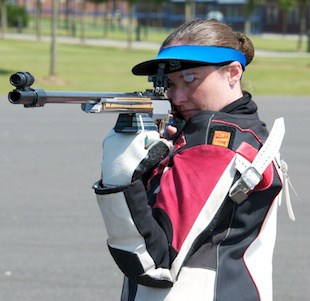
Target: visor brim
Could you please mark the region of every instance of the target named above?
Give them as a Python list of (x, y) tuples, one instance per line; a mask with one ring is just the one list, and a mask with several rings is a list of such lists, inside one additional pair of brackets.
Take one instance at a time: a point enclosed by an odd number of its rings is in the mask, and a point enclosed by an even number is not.
[(243, 53), (238, 50), (230, 48), (198, 45), (178, 45), (165, 48), (162, 49), (154, 59), (142, 62), (132, 68), (132, 73), (136, 75), (152, 75), (156, 74), (161, 63), (165, 63), (164, 72), (169, 73), (190, 68), (208, 65), (224, 65), (237, 60), (245, 70), (246, 63), (246, 59)]
[[(161, 59), (155, 59), (153, 60), (145, 61), (138, 64), (132, 68), (132, 73), (135, 75), (155, 75), (158, 71), (159, 66), (162, 62), (163, 63), (165, 64), (164, 73), (167, 74), (178, 71), (193, 68), (204, 66), (213, 65), (218, 65), (216, 64), (204, 63), (199, 61), (187, 60), (177, 60), (179, 66), (175, 67), (171, 66), (171, 62), (172, 60), (165, 59), (159, 60)], [(223, 65), (222, 63), (219, 65)]]

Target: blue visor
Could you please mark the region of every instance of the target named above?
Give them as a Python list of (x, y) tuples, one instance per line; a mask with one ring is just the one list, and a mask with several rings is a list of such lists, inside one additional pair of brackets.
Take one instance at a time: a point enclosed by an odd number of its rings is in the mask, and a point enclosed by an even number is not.
[(136, 75), (153, 75), (157, 73), (159, 64), (161, 63), (165, 63), (165, 73), (169, 73), (190, 68), (206, 65), (224, 65), (237, 60), (242, 66), (245, 71), (246, 59), (244, 55), (241, 51), (232, 48), (198, 45), (178, 45), (165, 48), (162, 49), (154, 59), (142, 62), (133, 67), (132, 72)]

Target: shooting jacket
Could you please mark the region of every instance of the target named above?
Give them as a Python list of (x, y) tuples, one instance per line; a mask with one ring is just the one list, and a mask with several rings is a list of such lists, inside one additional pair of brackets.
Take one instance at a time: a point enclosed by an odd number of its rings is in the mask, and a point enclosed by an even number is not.
[(268, 136), (266, 126), (258, 117), (256, 104), (252, 101), (250, 93), (218, 112), (202, 111), (188, 120), (177, 139), (175, 152), (160, 164), (150, 179), (138, 180), (127, 186), (114, 189), (105, 189), (99, 181), (94, 187), (108, 234), (108, 247), (115, 261), (125, 276), (121, 300), (162, 301), (186, 301), (191, 300), (200, 301), (272, 301), (272, 257), (276, 233), (277, 197), (282, 187), (282, 182), (278, 164), (275, 159), (264, 172), (262, 180), (241, 204), (234, 202), (229, 196), (229, 190), (240, 175), (235, 165), (237, 154), (251, 162)]

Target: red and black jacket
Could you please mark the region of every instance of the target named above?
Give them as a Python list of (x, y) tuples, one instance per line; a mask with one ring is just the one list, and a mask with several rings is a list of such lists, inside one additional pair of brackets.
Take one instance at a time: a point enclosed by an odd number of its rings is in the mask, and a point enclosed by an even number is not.
[(160, 165), (148, 179), (140, 179), (127, 186), (112, 190), (97, 185), (95, 189), (101, 211), (109, 211), (103, 214), (108, 233), (108, 246), (115, 261), (125, 276), (122, 300), (186, 300), (190, 297), (194, 300), (239, 300), (272, 300), (272, 254), (275, 240), (276, 198), (281, 190), (282, 186), (276, 162), (272, 162), (264, 173), (262, 180), (243, 203), (237, 204), (231, 200), (228, 194), (229, 189), (240, 175), (233, 165), (237, 154), (251, 162), (268, 136), (266, 126), (258, 117), (256, 105), (249, 94), (226, 107), (220, 112), (200, 112), (187, 121), (175, 142), (176, 148), (173, 154)]

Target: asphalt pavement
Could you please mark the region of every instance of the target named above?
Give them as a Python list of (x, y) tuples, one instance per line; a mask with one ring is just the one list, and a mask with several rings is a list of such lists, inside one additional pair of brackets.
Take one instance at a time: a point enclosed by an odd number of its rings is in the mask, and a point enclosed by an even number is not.
[[(110, 301), (119, 300), (122, 277), (110, 256), (106, 244), (106, 235), (103, 222), (91, 186), (100, 177), (101, 145), (102, 138), (115, 123), (117, 114), (87, 114), (81, 111), (78, 105), (47, 105), (42, 108), (26, 109), (19, 105), (11, 105), (4, 96), (0, 96), (0, 102), (0, 275), (0, 301)], [(260, 118), (265, 120), (270, 129), (275, 118), (284, 116), (286, 124), (286, 134), (281, 152), (288, 164), (291, 180), (299, 196), (291, 195), (296, 218), (295, 222), (290, 221), (287, 214), (285, 202), (279, 207), (278, 234), (274, 256), (274, 301), (308, 301), (310, 294), (310, 268), (309, 259), (310, 237), (310, 206), (307, 188), (310, 177), (310, 134), (310, 97), (257, 97), (256, 101), (260, 109)]]

